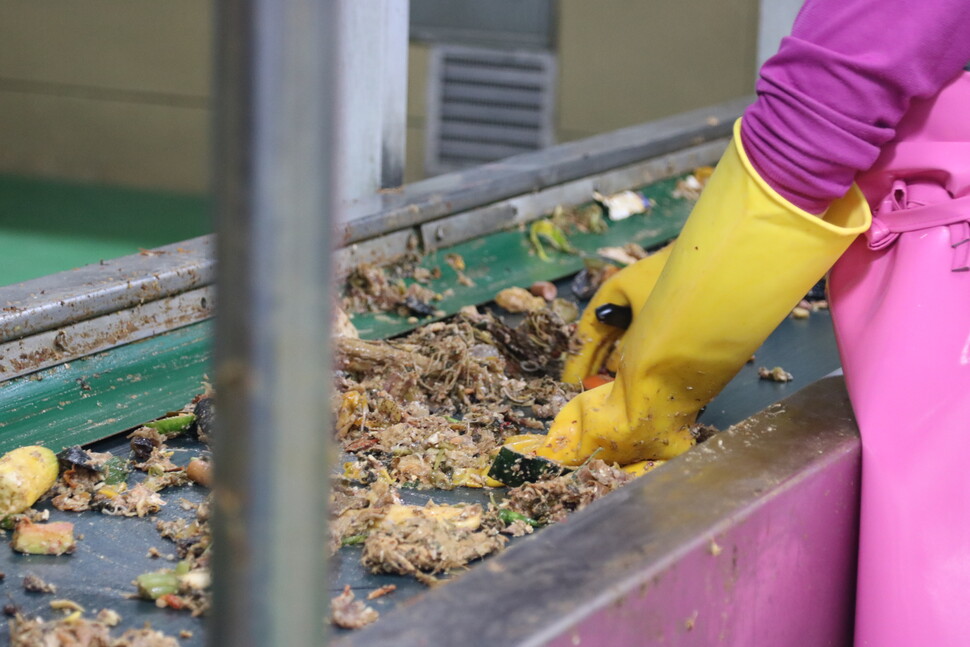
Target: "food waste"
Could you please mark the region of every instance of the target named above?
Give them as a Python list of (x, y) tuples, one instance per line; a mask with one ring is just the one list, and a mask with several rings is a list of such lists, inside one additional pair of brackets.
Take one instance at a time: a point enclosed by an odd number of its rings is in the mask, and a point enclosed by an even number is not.
[[(572, 351), (574, 323), (579, 313), (575, 301), (561, 298), (556, 284), (544, 281), (502, 291), (495, 299), (499, 309), (515, 314), (516, 325), (471, 305), (449, 319), (437, 305), (452, 293), (434, 291), (431, 283), (452, 271), (459, 285), (474, 285), (460, 254), (446, 254), (441, 268), (422, 268), (420, 255), (414, 250), (392, 266), (359, 265), (350, 273), (335, 321), (334, 434), (344, 456), (333, 478), (330, 502), (330, 551), (356, 546), (363, 566), (373, 572), (412, 577), (428, 585), (463, 571), (469, 563), (503, 550), (510, 540), (565, 518), (635, 477), (594, 457), (576, 470), (548, 475), (537, 482), (497, 490), (487, 503), (413, 505), (405, 502), (402, 491), (433, 491), (460, 488), (500, 488), (487, 474), (495, 456), (509, 438), (527, 432), (542, 433), (561, 408), (583, 388), (558, 381), (564, 358)], [(173, 502), (166, 492), (176, 487), (210, 487), (212, 464), (208, 450), (181, 465), (174, 462), (169, 440), (189, 434), (207, 449), (215, 421), (215, 395), (208, 389), (182, 409), (130, 432), (130, 452), (126, 457), (75, 446), (56, 453), (42, 447), (23, 447), (0, 459), (0, 511), (14, 551), (70, 561), (80, 539), (72, 522), (51, 521), (31, 508), (40, 499), (58, 510), (148, 519)], [(129, 584), (129, 593), (163, 607), (195, 615), (205, 614), (211, 603), (209, 499), (197, 504), (181, 503), (188, 516), (155, 524), (159, 535), (173, 545), (170, 565), (142, 574)], [(115, 638), (111, 612), (88, 618), (76, 609), (65, 619), (24, 618), (14, 610), (11, 631), (16, 644), (41, 644), (52, 636), (70, 637), (76, 644), (178, 644), (174, 637), (126, 632)], [(571, 231), (601, 233), (622, 209), (607, 199), (580, 209), (560, 208), (528, 231), (537, 256), (546, 257), (548, 248), (567, 254), (577, 253), (566, 237)], [(632, 243), (620, 248), (603, 248), (600, 259), (585, 258), (585, 267), (570, 287), (574, 296), (586, 298), (620, 266), (643, 256), (645, 250)], [(420, 319), (440, 319), (394, 339), (377, 341), (358, 338), (350, 315), (363, 312), (395, 314), (415, 323)], [(374, 590), (363, 600), (348, 587), (332, 601), (332, 622), (339, 627), (358, 628), (377, 619), (371, 600), (393, 593), (394, 585)]]
[[(410, 505), (403, 502), (401, 491), (501, 486), (486, 476), (491, 461), (506, 439), (525, 430), (540, 432), (579, 388), (556, 380), (571, 343), (572, 326), (544, 295), (544, 306), (524, 313), (515, 327), (490, 313), (468, 307), (450, 320), (429, 324), (391, 341), (367, 341), (348, 334), (336, 339), (334, 407), (335, 435), (346, 456), (331, 489), (330, 550), (359, 545), (361, 564), (371, 572), (409, 576), (429, 585), (464, 570), (469, 563), (501, 551), (510, 539), (559, 520), (622, 483), (627, 475), (611, 480), (588, 475), (610, 473), (611, 468), (595, 460), (576, 472), (525, 488), (511, 488), (500, 502)], [(165, 491), (178, 486), (208, 487), (211, 468), (208, 450), (181, 466), (173, 460), (172, 439), (190, 435), (204, 448), (211, 439), (216, 416), (214, 395), (207, 390), (180, 410), (135, 429), (128, 436), (130, 452), (124, 456), (73, 446), (56, 454), (42, 447), (23, 447), (0, 459), (0, 489), (8, 513), (4, 519), (14, 550), (69, 561), (78, 541), (71, 522), (53, 521), (32, 506), (40, 500), (64, 512), (93, 512), (114, 516), (149, 518), (173, 502)], [(171, 542), (171, 562), (123, 584), (131, 595), (188, 615), (205, 615), (211, 604), (209, 499), (199, 504), (179, 503), (190, 515), (155, 524), (160, 537)], [(14, 609), (10, 628), (16, 644), (43, 644), (43, 640), (70, 639), (81, 645), (178, 644), (177, 638), (149, 630), (118, 632), (102, 617), (87, 616), (63, 601), (71, 619), (26, 617)], [(371, 599), (356, 599), (348, 588), (333, 600), (331, 621), (339, 627), (361, 627), (378, 618)], [(393, 594), (393, 586), (371, 592), (376, 597)], [(538, 285), (534, 291), (553, 298), (548, 286)]]
[[(173, 463), (169, 441), (190, 434), (205, 442), (208, 437), (198, 424), (211, 400), (207, 391), (182, 408), (129, 433), (130, 451), (126, 457), (73, 446), (56, 453), (46, 447), (32, 446), (18, 448), (0, 457), (0, 504), (3, 512), (0, 523), (8, 534), (12, 551), (70, 562), (80, 540), (71, 521), (50, 521), (50, 509), (32, 507), (42, 501), (54, 509), (71, 513), (92, 511), (111, 516), (150, 517), (169, 504), (163, 493), (172, 487), (189, 484), (194, 480), (190, 471)], [(171, 567), (141, 575), (133, 582), (118, 582), (118, 587), (159, 606), (198, 615), (204, 614), (210, 606), (208, 501), (193, 507), (194, 520), (179, 519), (155, 524), (160, 536), (173, 542), (177, 562)], [(174, 647), (191, 632), (174, 637), (147, 627), (115, 630), (122, 617), (110, 608), (86, 617), (83, 606), (74, 600), (56, 598), (50, 601), (51, 609), (64, 615), (50, 619), (25, 615), (16, 605), (8, 604), (3, 610), (9, 617), (10, 645), (75, 645), (79, 647)], [(23, 579), (24, 591), (55, 596), (58, 588), (30, 572)]]

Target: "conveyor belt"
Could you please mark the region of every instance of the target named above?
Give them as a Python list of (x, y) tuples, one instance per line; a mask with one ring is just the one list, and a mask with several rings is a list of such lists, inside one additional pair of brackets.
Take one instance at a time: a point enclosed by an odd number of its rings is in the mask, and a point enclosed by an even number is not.
[[(637, 189), (654, 203), (649, 213), (634, 215), (625, 220), (610, 222), (607, 231), (597, 234), (568, 232), (568, 241), (577, 250), (577, 254), (565, 254), (549, 249), (548, 260), (539, 260), (525, 232), (517, 228), (479, 237), (431, 252), (421, 259), (420, 266), (429, 269), (440, 269), (442, 277), (428, 283), (428, 288), (443, 295), (443, 299), (433, 305), (448, 313), (457, 312), (463, 305), (488, 303), (501, 289), (514, 285), (527, 287), (537, 280), (552, 281), (574, 274), (583, 268), (584, 258), (597, 256), (596, 249), (634, 243), (650, 249), (660, 246), (678, 234), (693, 206), (690, 201), (672, 196), (682, 175)], [(363, 339), (386, 338), (415, 327), (405, 319), (388, 317), (384, 314), (356, 314), (353, 320)], [(455, 272), (446, 259), (455, 254), (462, 256), (466, 266), (464, 273), (472, 281), (473, 285), (461, 285)], [(568, 288), (560, 291), (561, 296), (570, 294)]]
[(750, 645), (849, 645), (852, 637), (861, 448), (842, 378), (825, 378), (615, 492), (497, 556), (453, 582), (431, 590), (367, 628), (341, 637), (333, 647), (480, 645), (571, 647), (590, 644), (596, 647)]
[[(0, 384), (0, 450), (39, 440), (53, 447), (101, 440), (98, 449), (126, 455), (128, 442), (116, 434), (179, 407), (197, 392), (209, 369), (211, 326), (204, 322)], [(25, 557), (6, 552), (0, 562), (10, 599), (26, 611), (50, 617), (46, 597), (26, 594), (19, 587), (24, 573), (31, 571), (59, 586), (58, 597), (73, 598), (91, 611), (103, 606), (115, 608), (125, 619), (125, 626), (139, 626), (146, 621), (174, 635), (185, 628), (194, 634), (183, 645), (203, 644), (204, 622), (141, 601), (121, 599), (133, 589), (128, 582), (140, 573), (164, 566), (145, 556), (150, 545), (169, 553), (150, 520), (108, 518), (96, 513), (67, 514), (54, 511), (53, 518), (71, 518), (86, 537), (75, 555), (63, 558)], [(744, 418), (838, 368), (838, 360), (827, 312), (802, 320), (786, 320), (758, 353), (757, 362), (746, 367), (704, 414), (703, 421), (721, 428)], [(442, 267), (443, 278), (431, 287), (455, 292), (437, 305), (450, 314), (466, 303), (485, 303), (501, 288), (562, 277), (581, 268), (581, 257), (555, 254), (549, 263), (536, 260), (522, 231), (512, 230), (481, 236), (429, 254), (423, 262), (426, 267)], [(613, 224), (605, 236), (572, 236), (570, 242), (587, 254), (599, 247), (634, 242), (653, 248), (676, 234), (690, 210), (690, 203), (670, 197), (675, 179), (655, 182), (644, 191), (658, 203), (652, 214)], [(334, 561), (330, 584), (335, 594), (347, 584), (362, 593), (392, 581), (399, 590), (373, 603), (383, 613), (406, 601), (416, 602), (427, 590), (411, 578), (366, 575), (358, 563), (360, 548), (343, 548)], [(382, 314), (356, 318), (365, 337), (386, 337), (409, 329), (415, 324)], [(432, 495), (438, 502), (487, 501), (488, 491), (460, 489), (449, 492), (403, 491), (407, 502), (420, 503)], [(443, 259), (450, 253), (462, 254), (475, 285), (467, 288), (458, 286)], [(755, 372), (759, 365), (784, 367), (796, 377), (791, 384), (760, 382)], [(164, 493), (171, 502), (160, 516), (187, 515), (175, 502), (180, 496), (196, 501), (203, 493), (196, 487)], [(183, 461), (200, 448), (189, 443), (175, 457)], [(365, 630), (353, 644), (370, 644)]]
[[(700, 421), (724, 429), (748, 417), (838, 369), (840, 364), (828, 313), (822, 310), (805, 320), (786, 319), (757, 352), (755, 362), (746, 365), (704, 412)], [(384, 584), (395, 584), (398, 589), (392, 594), (378, 599), (371, 605), (382, 613), (427, 592), (428, 588), (409, 577), (369, 574), (359, 563), (362, 547), (344, 547), (335, 555), (330, 580), (332, 593), (336, 596), (348, 583), (359, 599)], [(488, 502), (490, 495), (501, 501), (502, 490), (480, 490), (460, 488), (450, 491), (424, 491), (401, 489), (405, 503), (422, 504), (431, 498), (437, 503)], [(780, 365), (794, 375), (794, 382), (776, 383), (759, 379), (757, 372), (759, 366), (775, 367)], [(510, 541), (509, 548), (528, 538), (524, 537)], [(372, 644), (365, 641), (357, 644), (364, 645)], [(338, 630), (341, 635), (349, 632)]]
[[(149, 548), (156, 547), (162, 555), (175, 555), (174, 543), (161, 537), (155, 528), (156, 520), (169, 521), (177, 518), (194, 519), (196, 514), (179, 506), (182, 499), (197, 505), (206, 497), (207, 490), (192, 484), (162, 491), (167, 504), (157, 515), (141, 518), (114, 517), (92, 511), (77, 513), (54, 510), (49, 501), (34, 506), (40, 510), (49, 510), (51, 521), (69, 521), (75, 523), (75, 534), (78, 539), (76, 551), (72, 555), (52, 556), (18, 554), (6, 547), (0, 548), (0, 570), (5, 576), (1, 584), (4, 605), (14, 605), (26, 617), (57, 618), (64, 612), (50, 610), (49, 604), (52, 599), (71, 599), (85, 608), (85, 617), (92, 618), (101, 609), (113, 609), (123, 617), (118, 629), (142, 627), (147, 621), (156, 629), (177, 637), (183, 631), (192, 632), (178, 639), (184, 647), (205, 645), (204, 618), (191, 618), (188, 612), (157, 608), (153, 602), (130, 598), (137, 591), (132, 582), (141, 573), (174, 567), (174, 562), (148, 556)], [(174, 451), (173, 462), (182, 466), (205, 449), (198, 441), (179, 439), (167, 443)], [(91, 448), (127, 458), (129, 454), (128, 442), (122, 435), (94, 444)], [(22, 588), (23, 577), (32, 574), (57, 587), (56, 594), (27, 593)], [(9, 626), (5, 621), (0, 630), (0, 644), (9, 642)], [(144, 476), (137, 472), (131, 478), (132, 483)]]
[[(149, 546), (158, 546), (163, 553), (171, 553), (170, 544), (158, 536), (152, 519), (120, 519), (93, 513), (70, 514), (53, 510), (51, 518), (73, 520), (84, 537), (75, 555), (66, 557), (24, 557), (0, 550), (0, 570), (7, 575), (4, 585), (11, 601), (30, 613), (51, 617), (47, 596), (23, 593), (19, 584), (29, 571), (59, 586), (57, 597), (72, 598), (91, 610), (110, 606), (126, 617), (126, 626), (140, 626), (147, 620), (160, 629), (176, 633), (184, 628), (194, 633), (183, 645), (201, 644), (204, 623), (178, 612), (157, 609), (149, 602), (123, 599), (134, 590), (128, 583), (140, 573), (166, 566), (146, 556)], [(805, 320), (787, 319), (757, 353), (757, 362), (746, 366), (704, 413), (704, 422), (723, 428), (746, 417), (838, 368), (838, 360), (827, 312), (820, 312)], [(180, 406), (205, 366), (204, 338), (191, 328), (122, 349), (133, 365), (107, 365), (114, 359), (112, 353), (74, 363), (73, 367), (52, 370), (42, 386), (57, 393), (59, 388), (85, 393), (75, 379), (58, 377), (58, 373), (79, 369), (97, 388), (99, 379), (107, 384), (124, 377), (124, 389), (131, 392), (132, 411), (119, 411), (132, 426)], [(427, 590), (413, 578), (365, 573), (359, 563), (360, 548), (350, 547), (341, 550), (334, 559), (330, 582), (335, 595), (349, 583), (360, 595), (389, 582), (397, 585), (398, 591), (373, 603), (378, 610), (387, 611)], [(488, 495), (502, 492), (460, 488), (452, 491), (401, 490), (407, 503), (422, 503), (430, 498), (442, 503), (488, 501)], [(204, 495), (197, 486), (189, 486), (163, 494), (170, 503), (158, 517), (190, 516), (175, 503), (182, 497), (197, 502)], [(795, 381), (785, 384), (759, 381), (756, 370), (758, 365), (781, 365), (795, 375)], [(85, 407), (71, 415), (78, 419), (101, 412), (95, 398), (80, 398), (71, 403), (61, 402), (61, 407)], [(98, 443), (96, 449), (127, 456), (127, 441), (120, 435)], [(175, 461), (183, 463), (200, 449), (197, 443), (180, 441)], [(153, 351), (175, 348), (175, 358), (153, 359)], [(134, 358), (160, 363), (138, 370)], [(44, 409), (36, 403), (20, 400), (21, 405)], [(139, 345), (153, 350), (139, 354)], [(63, 441), (68, 444), (74, 437), (66, 436)]]

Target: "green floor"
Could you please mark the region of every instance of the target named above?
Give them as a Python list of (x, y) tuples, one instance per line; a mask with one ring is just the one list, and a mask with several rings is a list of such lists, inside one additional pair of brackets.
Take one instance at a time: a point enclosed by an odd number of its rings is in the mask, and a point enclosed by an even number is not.
[(72, 183), (5, 175), (0, 176), (0, 287), (120, 256), (202, 235), (211, 232), (208, 203), (204, 196), (175, 194), (92, 184)]

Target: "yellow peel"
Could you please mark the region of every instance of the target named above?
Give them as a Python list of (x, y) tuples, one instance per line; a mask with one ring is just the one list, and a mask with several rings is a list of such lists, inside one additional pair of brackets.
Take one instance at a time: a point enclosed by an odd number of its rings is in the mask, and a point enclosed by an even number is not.
[(59, 473), (58, 459), (52, 450), (40, 446), (25, 446), (13, 450), (0, 457), (0, 516), (19, 513), (29, 508), (54, 485)]
[(481, 514), (474, 512), (467, 506), (459, 505), (460, 506), (435, 505), (419, 506), (399, 504), (392, 504), (388, 509), (384, 517), (383, 523), (398, 524), (417, 518), (433, 518), (452, 523), (457, 529), (476, 530), (480, 527), (482, 520)]

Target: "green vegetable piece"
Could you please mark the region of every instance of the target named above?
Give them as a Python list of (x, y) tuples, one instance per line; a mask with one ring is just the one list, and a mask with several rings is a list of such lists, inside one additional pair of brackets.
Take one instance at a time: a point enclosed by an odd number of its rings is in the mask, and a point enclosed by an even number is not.
[(513, 510), (509, 509), (499, 509), (499, 518), (507, 525), (517, 521), (522, 521), (535, 528), (539, 527), (541, 524), (537, 521)]
[(145, 426), (155, 429), (160, 433), (165, 434), (175, 434), (185, 430), (197, 419), (194, 414), (189, 413), (165, 418), (146, 423)]
[(341, 541), (341, 546), (350, 546), (362, 544), (366, 540), (367, 536), (366, 534), (358, 534), (343, 538)]
[(566, 253), (574, 254), (576, 251), (569, 242), (561, 228), (560, 228), (550, 219), (535, 221), (530, 227), (530, 240), (541, 260), (546, 261), (550, 261), (549, 257), (544, 248), (542, 242), (544, 240), (550, 244), (553, 248)]
[(145, 573), (136, 578), (136, 584), (141, 598), (155, 600), (162, 596), (170, 594), (174, 594), (178, 592), (178, 580), (175, 571), (168, 569), (160, 571)]
[(126, 482), (129, 472), (128, 461), (119, 457), (113, 457), (102, 465), (101, 470), (104, 477), (105, 484), (113, 486)]

